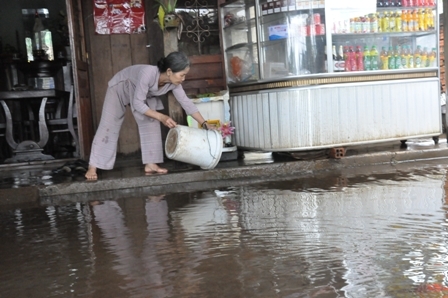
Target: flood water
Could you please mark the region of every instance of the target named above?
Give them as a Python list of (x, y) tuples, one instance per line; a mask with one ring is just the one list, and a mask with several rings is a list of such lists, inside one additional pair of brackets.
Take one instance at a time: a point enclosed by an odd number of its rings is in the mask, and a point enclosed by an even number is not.
[(445, 166), (430, 166), (411, 170), (374, 173), (359, 173), (348, 176), (329, 175), (200, 191), (193, 193), (182, 193), (129, 198), (112, 201), (94, 201), (58, 206), (26, 207), (0, 210), (0, 297), (266, 297), (443, 297), (448, 294), (448, 204), (445, 190), (448, 186)]

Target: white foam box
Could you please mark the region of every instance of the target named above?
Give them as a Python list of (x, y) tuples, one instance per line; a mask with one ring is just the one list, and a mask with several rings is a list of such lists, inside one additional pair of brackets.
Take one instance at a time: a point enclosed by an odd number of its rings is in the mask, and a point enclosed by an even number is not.
[[(226, 122), (224, 117), (224, 101), (222, 100), (217, 100), (219, 101), (214, 101), (195, 103), (195, 104), (198, 108), (199, 111), (204, 118), (204, 119), (209, 120), (219, 120), (221, 124), (225, 122)], [(200, 128), (200, 124), (196, 121), (193, 119), (191, 119), (191, 126), (194, 127)]]

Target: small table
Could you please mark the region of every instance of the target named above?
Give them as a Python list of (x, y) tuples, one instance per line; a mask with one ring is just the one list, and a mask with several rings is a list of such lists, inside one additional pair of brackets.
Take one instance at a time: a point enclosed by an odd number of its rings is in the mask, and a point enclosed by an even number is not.
[[(60, 98), (69, 96), (69, 92), (58, 90), (27, 90), (25, 91), (0, 91), (0, 104), (2, 105), (5, 112), (6, 120), (6, 140), (8, 144), (13, 150), (14, 156), (5, 160), (5, 163), (22, 162), (41, 160), (53, 160), (54, 156), (43, 154), (42, 152), (49, 139), (49, 134), (45, 117), (45, 108), (48, 98)], [(30, 99), (41, 99), (41, 101), (38, 115), (39, 141), (31, 140), (26, 140), (19, 143), (16, 142), (13, 137), (13, 126), (12, 115), (8, 106), (5, 100), (14, 100), (25, 101)]]

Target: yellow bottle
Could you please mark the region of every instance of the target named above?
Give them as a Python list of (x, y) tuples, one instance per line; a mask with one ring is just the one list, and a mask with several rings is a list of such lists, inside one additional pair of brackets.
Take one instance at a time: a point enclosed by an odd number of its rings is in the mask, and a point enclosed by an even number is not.
[(389, 20), (389, 16), (388, 12), (384, 12), (382, 20), (382, 32), (390, 32), (390, 29), (389, 24), (390, 26)]
[(394, 12), (390, 12), (389, 17), (389, 32), (394, 32), (396, 31), (396, 27), (395, 14)]
[(387, 70), (389, 69), (388, 66), (389, 61), (388, 60), (388, 54), (385, 48), (386, 47), (382, 47), (382, 50), (380, 54), (381, 65), (381, 69), (383, 70)]
[(425, 17), (424, 13), (422, 9), (418, 9), (417, 13), (418, 25), (418, 31), (426, 31), (425, 27), (425, 23), (424, 21)]
[(433, 12), (432, 9), (428, 8), (426, 11), (425, 16), (425, 21), (427, 30), (431, 30), (435, 29), (434, 24)]
[(395, 31), (397, 32), (401, 32), (403, 31), (402, 22), (402, 18), (400, 10), (399, 12), (398, 10), (395, 14)]
[(429, 53), (428, 62), (428, 67), (435, 67), (436, 65), (436, 61), (437, 55), (436, 48), (432, 48), (432, 50), (430, 54)]
[(430, 66), (428, 64), (428, 52), (427, 47), (424, 47), (422, 52), (421, 53), (421, 67), (426, 67)]
[(378, 12), (376, 15), (378, 28), (378, 32), (382, 32), (382, 14), (381, 16)]

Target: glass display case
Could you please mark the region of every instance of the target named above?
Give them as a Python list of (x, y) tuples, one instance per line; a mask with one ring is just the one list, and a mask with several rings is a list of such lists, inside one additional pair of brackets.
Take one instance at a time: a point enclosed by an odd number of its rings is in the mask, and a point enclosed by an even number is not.
[(347, 72), (420, 69), (430, 67), (438, 67), (438, 16), (435, 0), (416, 0), (412, 1), (390, 0), (379, 1), (373, 0), (364, 1), (284, 0), (237, 0), (224, 3), (220, 8), (223, 31), (222, 36), (226, 62), (228, 83), (232, 84), (292, 77)]
[(361, 1), (341, 0), (336, 1), (312, 0), (229, 0), (219, 7), (222, 26), (222, 42), (229, 92), (232, 120), (236, 128), (234, 137), (235, 145), (242, 148), (266, 151), (299, 151), (340, 147), (397, 140), (404, 142), (408, 139), (431, 136), (436, 143), (442, 130), (440, 94), (438, 2), (431, 0), (365, 0)]

